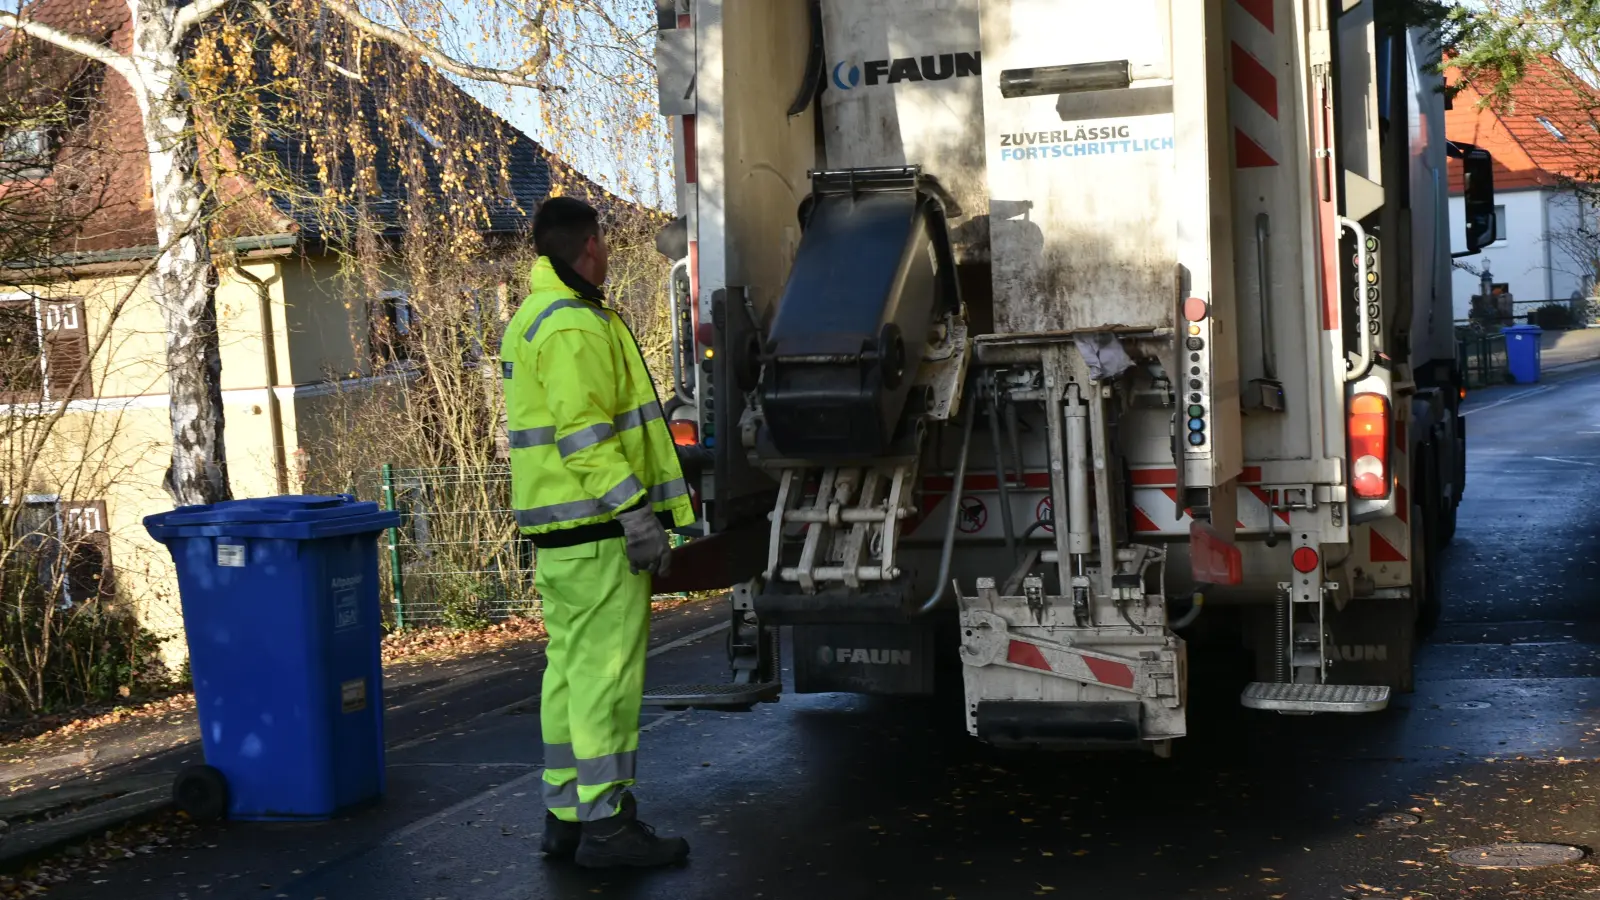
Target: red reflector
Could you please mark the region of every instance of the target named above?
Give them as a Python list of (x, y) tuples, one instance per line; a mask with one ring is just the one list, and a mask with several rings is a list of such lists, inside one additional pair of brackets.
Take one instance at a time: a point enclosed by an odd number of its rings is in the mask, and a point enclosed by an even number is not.
[(1210, 525), (1200, 520), (1194, 520), (1190, 527), (1191, 574), (1196, 583), (1220, 585), (1236, 585), (1242, 582), (1242, 554), (1238, 547)]
[(1184, 301), (1183, 308), (1184, 317), (1189, 321), (1196, 322), (1205, 319), (1208, 313), (1208, 305), (1204, 299), (1197, 297), (1189, 297)]
[(713, 323), (707, 322), (701, 322), (696, 329), (695, 338), (699, 346), (710, 347), (714, 345), (714, 341), (715, 329)]
[(1352, 486), (1357, 498), (1375, 500), (1387, 498), (1390, 490), (1389, 453), (1390, 410), (1388, 398), (1376, 393), (1362, 393), (1354, 396), (1350, 402), (1348, 428)]
[(1317, 552), (1309, 547), (1302, 547), (1293, 551), (1292, 562), (1295, 569), (1302, 574), (1308, 574), (1314, 571), (1319, 564), (1319, 557)]
[(669, 429), (675, 444), (679, 446), (692, 446), (698, 444), (698, 430), (695, 422), (687, 419), (680, 419), (669, 422)]

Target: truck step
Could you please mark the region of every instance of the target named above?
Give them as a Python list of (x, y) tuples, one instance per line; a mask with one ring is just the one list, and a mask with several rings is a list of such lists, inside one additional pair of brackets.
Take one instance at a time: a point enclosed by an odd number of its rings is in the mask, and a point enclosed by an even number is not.
[(1392, 688), (1385, 686), (1253, 682), (1246, 686), (1240, 697), (1243, 706), (1254, 709), (1288, 712), (1330, 712), (1351, 713), (1374, 712), (1387, 708)]
[(744, 684), (729, 683), (717, 684), (666, 685), (645, 689), (642, 703), (648, 707), (657, 707), (673, 710), (693, 708), (728, 711), (746, 711), (759, 702), (773, 702), (782, 691), (782, 683), (772, 682)]

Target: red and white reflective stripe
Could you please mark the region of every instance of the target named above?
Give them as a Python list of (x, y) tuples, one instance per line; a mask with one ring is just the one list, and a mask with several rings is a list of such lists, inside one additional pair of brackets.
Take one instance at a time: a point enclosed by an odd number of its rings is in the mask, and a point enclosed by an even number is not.
[(1135, 691), (1136, 678), (1133, 666), (1128, 663), (1104, 656), (1092, 655), (1011, 639), (1007, 651), (1007, 662), (1014, 666), (1039, 670), (1082, 682), (1103, 685), (1129, 691)]
[[(1178, 510), (1175, 482), (1176, 470), (1171, 468), (1133, 469), (1130, 479), (1134, 485), (1132, 514), (1135, 532), (1146, 534), (1187, 534), (1192, 520), (1187, 510)], [(1258, 485), (1263, 473), (1259, 467), (1245, 467), (1240, 476), (1241, 488), (1237, 495), (1238, 515), (1235, 528), (1244, 531), (1266, 531), (1268, 515), (1275, 515), (1278, 521), (1272, 526), (1279, 532), (1286, 531), (1291, 519), (1287, 510), (1273, 509), (1272, 498), (1273, 488)]]
[(1230, 107), (1235, 133), (1235, 163), (1238, 168), (1276, 167), (1283, 155), (1279, 111), (1278, 80), (1272, 69), (1279, 57), (1275, 29), (1274, 0), (1237, 0), (1229, 9), (1229, 29), (1233, 37), (1230, 49), (1231, 88)]

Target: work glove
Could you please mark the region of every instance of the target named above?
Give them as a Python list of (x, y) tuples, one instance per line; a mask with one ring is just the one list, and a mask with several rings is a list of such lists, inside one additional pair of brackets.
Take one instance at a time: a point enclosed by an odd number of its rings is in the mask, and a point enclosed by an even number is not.
[(630, 573), (647, 572), (658, 577), (665, 577), (670, 571), (671, 548), (666, 531), (648, 504), (619, 513), (616, 518), (623, 528)]

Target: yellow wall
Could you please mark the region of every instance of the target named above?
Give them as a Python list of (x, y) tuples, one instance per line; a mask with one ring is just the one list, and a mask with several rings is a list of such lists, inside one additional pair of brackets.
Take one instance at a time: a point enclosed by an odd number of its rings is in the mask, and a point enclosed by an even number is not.
[[(131, 603), (147, 628), (166, 638), (167, 662), (174, 666), (184, 657), (181, 616), (170, 555), (144, 531), (143, 517), (173, 508), (162, 484), (171, 448), (167, 395), (165, 325), (160, 309), (143, 286), (127, 297), (132, 276), (104, 276), (29, 287), (29, 292), (45, 298), (83, 297), (93, 357), (94, 399), (73, 401), (50, 435), (45, 455), (28, 480), (28, 493), (59, 495), (63, 500), (105, 500), (120, 600)], [(299, 257), (282, 257), (246, 262), (247, 271), (266, 282), (277, 383), (270, 385), (259, 287), (229, 270), (221, 273), (217, 295), (227, 458), (234, 497), (268, 496), (278, 493), (269, 396), (278, 397), (290, 492), (302, 490), (297, 476), (302, 427), (319, 440), (336, 439), (342, 412), (352, 407), (350, 387), (336, 393), (309, 385), (365, 368), (364, 353), (358, 355), (352, 341), (352, 314), (339, 293), (352, 285), (332, 275), (336, 263)], [(39, 414), (55, 409), (49, 405), (4, 408), (12, 431), (44, 428)], [(0, 481), (16, 467), (0, 455)], [(365, 337), (364, 302), (353, 305)]]

